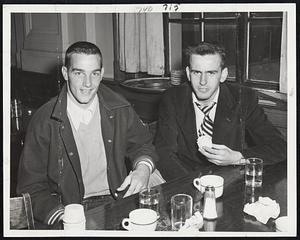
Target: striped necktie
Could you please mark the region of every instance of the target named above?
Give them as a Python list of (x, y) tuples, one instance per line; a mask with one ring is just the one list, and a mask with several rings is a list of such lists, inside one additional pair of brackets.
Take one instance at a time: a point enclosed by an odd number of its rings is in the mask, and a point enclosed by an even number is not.
[[(205, 106), (201, 107), (199, 103), (195, 102), (195, 103), (197, 106), (204, 114), (205, 115), (202, 123), (200, 127), (201, 127), (201, 132), (199, 128), (199, 136), (203, 135), (207, 135), (211, 137), (212, 137), (213, 131), (213, 122), (209, 116), (209, 114), (212, 108), (214, 107), (215, 103), (214, 101), (211, 105), (207, 106)], [(201, 133), (202, 131), (202, 135)]]

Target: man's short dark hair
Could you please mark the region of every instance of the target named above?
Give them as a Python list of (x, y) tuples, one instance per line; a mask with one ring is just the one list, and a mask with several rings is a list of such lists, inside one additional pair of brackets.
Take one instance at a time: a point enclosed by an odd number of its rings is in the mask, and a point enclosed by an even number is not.
[(100, 66), (102, 69), (103, 61), (102, 54), (99, 48), (94, 44), (89, 42), (84, 41), (80, 41), (72, 44), (67, 50), (65, 56), (65, 64), (64, 64), (68, 69), (70, 66), (70, 61), (72, 54), (76, 53), (80, 54), (95, 55), (99, 55), (101, 61)]
[(205, 42), (201, 42), (201, 43), (195, 46), (190, 46), (186, 48), (185, 53), (186, 58), (188, 66), (190, 63), (190, 59), (191, 55), (202, 55), (200, 56), (208, 55), (212, 55), (216, 54), (220, 55), (221, 59), (221, 68), (224, 69), (225, 65), (225, 59), (226, 57), (225, 48), (216, 44), (212, 43)]

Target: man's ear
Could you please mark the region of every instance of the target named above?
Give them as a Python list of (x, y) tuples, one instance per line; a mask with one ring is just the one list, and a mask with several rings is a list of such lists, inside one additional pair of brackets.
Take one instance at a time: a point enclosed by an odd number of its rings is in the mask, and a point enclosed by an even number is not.
[(188, 81), (190, 81), (190, 70), (188, 65), (186, 68), (186, 73)]
[(104, 73), (104, 67), (102, 67), (100, 75), (101, 75), (101, 81), (103, 79)]
[(226, 81), (228, 74), (228, 69), (226, 66), (222, 71), (220, 81), (222, 83)]
[(61, 69), (63, 77), (64, 77), (65, 81), (68, 81), (68, 70), (66, 66), (62, 66), (62, 69)]

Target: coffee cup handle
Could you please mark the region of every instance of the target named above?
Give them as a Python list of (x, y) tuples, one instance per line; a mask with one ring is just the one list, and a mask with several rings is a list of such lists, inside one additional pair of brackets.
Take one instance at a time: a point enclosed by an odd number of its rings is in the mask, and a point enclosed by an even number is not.
[(131, 230), (131, 224), (129, 218), (124, 218), (122, 221), (122, 227), (127, 230)]
[(199, 190), (200, 190), (200, 182), (199, 178), (195, 178), (193, 181), (194, 186)]

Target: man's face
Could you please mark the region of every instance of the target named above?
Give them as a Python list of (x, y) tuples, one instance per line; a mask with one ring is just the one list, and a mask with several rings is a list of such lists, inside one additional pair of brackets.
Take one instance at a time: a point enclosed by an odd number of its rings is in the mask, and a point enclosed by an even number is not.
[(91, 55), (75, 53), (71, 55), (70, 61), (70, 65), (67, 69), (64, 65), (62, 68), (62, 73), (64, 78), (67, 82), (68, 86), (68, 89), (72, 94), (79, 104), (81, 104), (84, 106), (88, 106), (92, 101), (97, 93), (98, 88), (103, 76), (103, 71), (104, 73), (103, 67), (101, 70), (101, 60), (99, 55), (91, 54)]
[(200, 55), (196, 55), (192, 54), (190, 58), (190, 66), (186, 67), (186, 71), (187, 77), (191, 84), (193, 90), (199, 101), (204, 103), (208, 103), (212, 100), (216, 93), (220, 83), (225, 81), (227, 77), (228, 73), (227, 68), (221, 69), (221, 58), (218, 54)]

